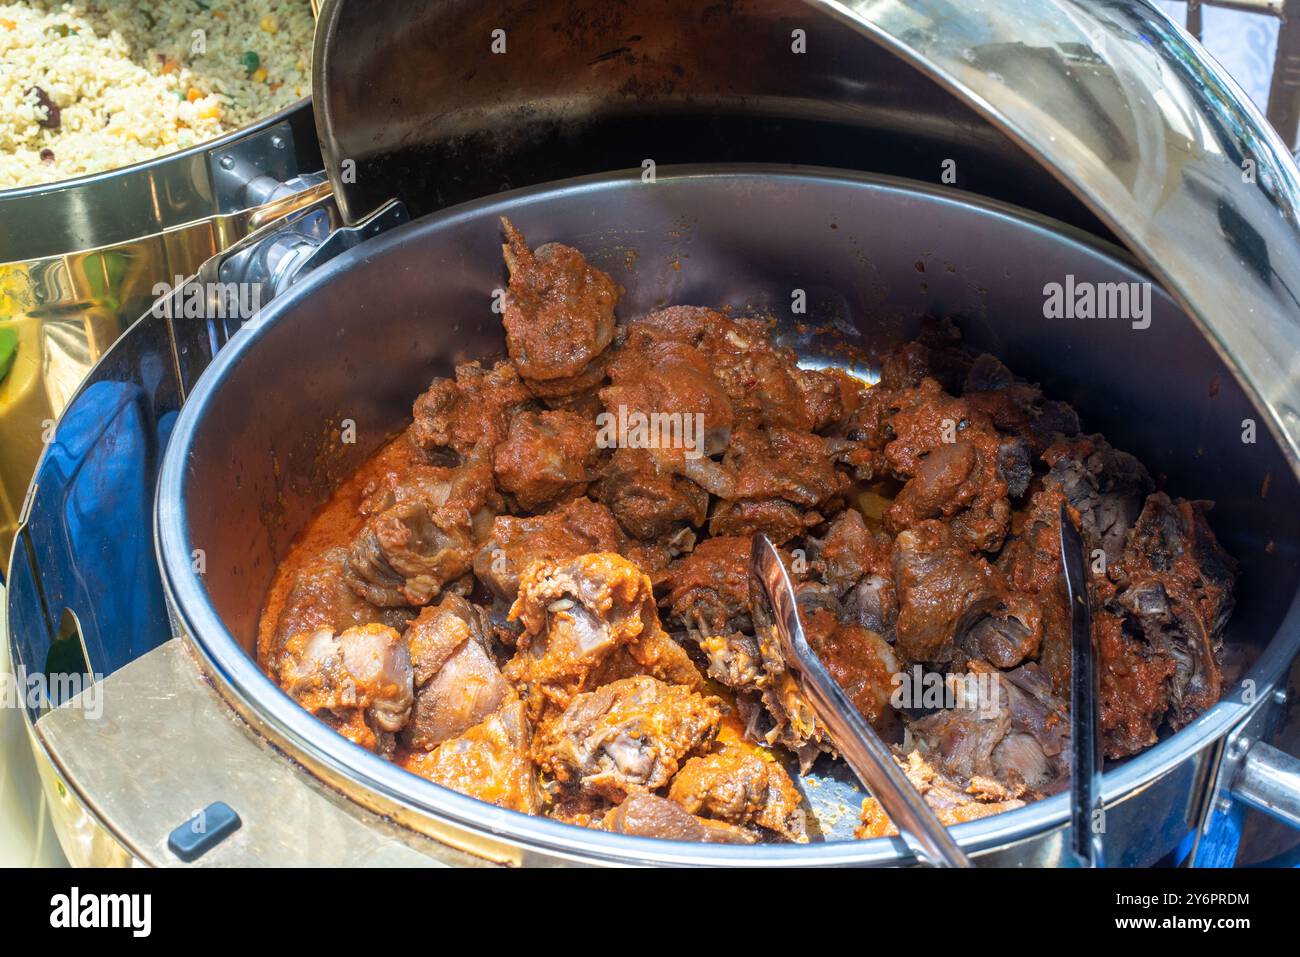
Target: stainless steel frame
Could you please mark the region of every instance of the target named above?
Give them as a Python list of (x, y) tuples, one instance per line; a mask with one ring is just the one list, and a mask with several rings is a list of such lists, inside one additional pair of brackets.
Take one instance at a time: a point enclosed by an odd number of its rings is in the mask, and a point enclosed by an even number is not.
[[(1088, 424), (1139, 454), (1187, 495), (1219, 499), (1216, 524), (1243, 565), (1243, 602), (1231, 639), (1260, 657), (1248, 677), (1254, 687), (1271, 688), (1295, 651), (1297, 539), (1278, 539), (1266, 554), (1279, 509), (1300, 498), (1281, 449), (1265, 441), (1253, 456), (1229, 455), (1250, 404), (1199, 333), (1168, 298), (1157, 293), (1151, 334), (1111, 323), (1057, 327), (1041, 320), (1042, 286), (1069, 271), (1093, 281), (1144, 281), (1117, 250), (1032, 215), (920, 184), (832, 172), (706, 169), (662, 172), (651, 186), (635, 173), (597, 177), (480, 200), (393, 230), (333, 260), (269, 306), (216, 356), (176, 420), (160, 477), (156, 515), (159, 559), (177, 624), (228, 701), (254, 728), (353, 801), (456, 847), (527, 863), (556, 858), (592, 862), (799, 864), (881, 863), (908, 860), (901, 842), (884, 840), (757, 848), (674, 845), (590, 831), (491, 807), (425, 782), (354, 746), (302, 711), (261, 673), (249, 653), (265, 585), (293, 535), (337, 481), (407, 420), (410, 396), (457, 360), (502, 350), (490, 292), (504, 281), (498, 257), (500, 215), (507, 215), (538, 241), (566, 237), (624, 284), (627, 315), (667, 300), (770, 308), (779, 316), (791, 288), (807, 288), (810, 301), (832, 303), (823, 317), (864, 345), (881, 347), (908, 337), (922, 313), (962, 315), (972, 346), (989, 349), (1080, 408)], [(1219, 738), (1251, 712), (1243, 687), (1174, 738), (1107, 774), (1104, 786), (1114, 864), (1148, 864), (1172, 852), (1198, 829)], [(953, 833), (967, 850), (996, 863), (1054, 864), (1070, 860), (1063, 840), (1066, 800), (1060, 796), (1017, 811), (960, 826)], [(1153, 435), (1149, 423), (1181, 417), (1201, 422), (1194, 443)], [(851, 807), (862, 795), (832, 776), (807, 793)], [(807, 334), (789, 340), (811, 364), (835, 361), (835, 352)], [(260, 384), (293, 367), (291, 390), (270, 402), (251, 400)], [(342, 417), (354, 419), (360, 440), (352, 447), (325, 440)], [(1131, 377), (1131, 368), (1155, 369), (1167, 351), (1179, 356), (1177, 375)], [(1238, 493), (1275, 473), (1267, 508)], [(195, 548), (205, 555), (204, 575), (191, 570)], [(852, 830), (851, 813), (832, 837)], [(916, 260), (934, 263), (921, 279)]]
[[(971, 243), (951, 259), (963, 278), (995, 250), (1019, 277), (1045, 266), (1042, 249), (1070, 250), (1057, 272), (1084, 260), (1110, 275), (1135, 268), (1103, 240), (1118, 236), (1176, 298), (1155, 297), (1169, 341), (1117, 343), (1095, 330), (1045, 330), (991, 304), (1014, 293), (990, 263), (985, 297), (966, 310), (976, 339), (1084, 410), (1090, 423), (1177, 480), (1177, 491), (1219, 499), (1215, 523), (1246, 566), (1232, 640), (1254, 649), (1253, 697), (1234, 694), (1181, 733), (1107, 775), (1114, 863), (1135, 864), (1191, 853), (1215, 805), (1232, 794), (1239, 760), (1221, 762), (1227, 740), (1254, 742), (1300, 633), (1297, 488), (1300, 430), (1297, 171), (1286, 149), (1235, 87), (1172, 23), (1141, 0), (1019, 0), (975, 6), (938, 0), (866, 0), (850, 3), (738, 0), (721, 26), (664, 0), (612, 9), (596, 0), (570, 0), (536, 11), (455, 0), (422, 6), (325, 0), (317, 39), (315, 96), (327, 170), (339, 194), (341, 214), (322, 199), (331, 225), (356, 224), (393, 197), (417, 215), (496, 191), (642, 161), (798, 161), (936, 179), (951, 158), (961, 194), (849, 174), (792, 173), (790, 182), (843, 195), (907, 196), (1035, 242), (984, 250)], [(206, 322), (177, 327), (147, 313), (75, 393), (25, 502), (8, 595), (15, 661), (41, 668), (67, 621), (110, 696), (131, 663), (160, 676), (177, 654), (151, 548), (135, 532), (147, 520), (160, 459), (190, 388), (232, 329)], [(180, 566), (166, 566), (183, 618), (220, 692), (243, 718), (246, 746), (279, 740), (367, 827), (375, 812), (484, 858), (513, 863), (559, 860), (719, 861), (736, 850), (683, 848), (588, 832), (488, 808), (387, 767), (323, 730), (268, 685), (226, 629), (247, 636), (250, 608), (230, 614), (232, 580), (209, 573), (210, 601)], [(235, 339), (212, 373), (239, 382), (235, 367), (305, 320), (296, 308), (331, 290), (323, 311), (351, 309), (332, 326), (306, 326), (279, 368), (234, 402), (231, 382), (198, 388), (266, 449), (285, 445), (246, 403), (299, 364), (304, 334), (368, 335), (376, 305), (351, 287), (357, 276), (390, 297), (431, 282), (430, 295), (477, 295), (434, 283), (427, 260), (408, 259), (407, 283), (375, 286), (373, 261), (404, 262), (404, 242), (468, 226), (496, 201), (489, 199), (376, 239), (328, 263)], [(358, 420), (390, 428), (420, 375), (429, 377), (448, 343), (406, 311), (383, 316), (384, 328), (417, 344), (397, 377), (349, 364), (313, 368), (291, 398), (302, 403), (333, 374), (354, 375), (348, 395), (371, 395)], [(70, 704), (29, 714), (56, 787), (119, 839), (139, 820), (100, 776), (94, 747), (74, 747)], [(1052, 864), (1065, 860), (1064, 804), (1057, 799), (957, 830), (960, 841), (987, 862)], [(945, 310), (973, 293), (945, 271), (883, 282), (879, 263), (860, 257), (852, 296), (830, 282), (825, 299), (841, 306), (905, 295)], [(285, 459), (289, 508), (251, 549), (281, 549), (309, 506), (363, 451), (354, 447), (322, 475), (305, 458)], [(902, 860), (897, 842), (751, 850), (744, 863), (882, 863)], [(546, 41), (541, 56), (514, 58), (505, 74), (467, 69), (484, 57), (478, 24)], [(514, 210), (621, 187), (615, 177), (506, 199)], [(715, 238), (714, 251), (805, 219), (802, 209)], [(162, 506), (173, 558), (191, 532), (168, 497)], [(1267, 427), (1250, 448), (1217, 444), (1247, 417)], [(496, 263), (481, 221), (481, 254), (446, 265), (449, 276)], [(482, 322), (453, 331), (467, 356), (488, 342)], [(787, 63), (778, 56), (801, 28), (817, 55)], [(155, 864), (150, 835), (132, 834), (126, 855)], [(749, 283), (753, 290), (790, 263), (784, 251)], [(571, 242), (596, 223), (589, 210), (561, 237)], [(235, 441), (210, 416), (201, 441)], [(120, 747), (153, 718), (118, 724)], [(662, 287), (683, 298), (697, 291), (666, 275)], [(1011, 200), (1034, 213), (1004, 209), (970, 192)], [(250, 456), (225, 476), (265, 465)], [(556, 16), (578, 26), (567, 32), (549, 29)], [(357, 162), (357, 183), (346, 182), (345, 160)], [(720, 276), (745, 265), (731, 259), (718, 264)], [(174, 456), (170, 496), (182, 491)], [(1133, 367), (1144, 374), (1099, 386)], [(749, 293), (722, 288), (714, 301)], [(381, 95), (400, 79), (403, 96)]]

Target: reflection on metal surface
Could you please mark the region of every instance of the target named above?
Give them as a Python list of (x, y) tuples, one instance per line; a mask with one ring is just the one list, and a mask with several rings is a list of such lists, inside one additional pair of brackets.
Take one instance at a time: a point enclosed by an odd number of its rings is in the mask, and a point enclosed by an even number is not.
[(1140, 0), (1020, 0), (974, 4), (960, 0), (817, 0), (953, 90), (1038, 158), (1098, 214), (1202, 324), (1219, 351), (1261, 402), (1269, 426), (1288, 446), (1291, 467), (1300, 474), (1300, 255), (1300, 173), (1287, 148), (1238, 88), (1171, 19)]
[(313, 168), (318, 156), (310, 101), (303, 100), (246, 128), (211, 141), (127, 167), (56, 182), (0, 192), (0, 263), (59, 256), (70, 251), (113, 246), (199, 220), (223, 211), (219, 187), (214, 178), (209, 155), (223, 151), (242, 150), (241, 144), (266, 138), (288, 125), (293, 159)]
[[(46, 779), (60, 799), (55, 809), (60, 840), (75, 865), (183, 865), (166, 846), (169, 832), (211, 801), (226, 801), (242, 817), (242, 828), (193, 862), (195, 866), (233, 866), (273, 862), (282, 866), (396, 866), (465, 865), (479, 862), (370, 815), (299, 774), (295, 765), (257, 739), (204, 680), (180, 640), (170, 640), (103, 681), (104, 714), (88, 719), (75, 699), (39, 718), (33, 728)], [(133, 756), (131, 760), (101, 760), (104, 753)]]
[(17, 330), (19, 339), (14, 366), (0, 384), (0, 473), (0, 554), (9, 551), (18, 518), (17, 514), (40, 453), (54, 434), (53, 425), (86, 375), (124, 328), (150, 309), (158, 298), (158, 285), (174, 286), (177, 279), (193, 276), (204, 262), (271, 222), (328, 196), (329, 186), (317, 184), (270, 200), (265, 205), (217, 216), (107, 248), (0, 266), (0, 324)]
[(1300, 828), (1300, 760), (1264, 742), (1256, 742), (1249, 749), (1235, 778), (1232, 788), (1232, 797), (1287, 823), (1294, 828)]
[[(586, 174), (638, 167), (649, 157), (658, 165), (713, 162), (781, 162), (866, 170), (937, 182), (945, 159), (958, 161), (962, 188), (1024, 206), (1092, 231), (1105, 232), (1089, 212), (998, 129), (925, 76), (825, 12), (798, 0), (739, 0), (705, 10), (678, 0), (612, 4), (605, 0), (552, 0), (544, 5), (462, 0), (417, 5), (397, 0), (330, 0), (322, 5), (313, 64), (313, 96), (325, 163), (348, 222), (355, 222), (395, 196), (416, 216), (496, 192)], [(512, 55), (493, 56), (485, 39), (495, 29), (505, 30)], [(792, 53), (792, 30), (805, 31), (809, 54)], [(345, 163), (354, 164), (355, 177), (344, 179)]]

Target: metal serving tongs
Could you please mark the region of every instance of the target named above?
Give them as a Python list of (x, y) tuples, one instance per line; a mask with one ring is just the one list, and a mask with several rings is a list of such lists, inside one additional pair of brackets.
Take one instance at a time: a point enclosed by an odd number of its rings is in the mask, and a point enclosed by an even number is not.
[(1086, 574), (1086, 558), (1084, 542), (1069, 517), (1066, 504), (1061, 503), (1059, 519), (1062, 563), (1071, 618), (1071, 849), (1078, 863), (1086, 867), (1105, 867), (1101, 829), (1097, 825), (1102, 820), (1101, 789), (1102, 758), (1097, 727), (1098, 676), (1096, 671)]
[(774, 631), (787, 667), (846, 762), (899, 829), (901, 837), (919, 861), (936, 866), (969, 867), (973, 865), (898, 766), (887, 747), (832, 678), (808, 644), (799, 617), (794, 589), (775, 547), (761, 532), (753, 537), (750, 568), (751, 613), (760, 638)]

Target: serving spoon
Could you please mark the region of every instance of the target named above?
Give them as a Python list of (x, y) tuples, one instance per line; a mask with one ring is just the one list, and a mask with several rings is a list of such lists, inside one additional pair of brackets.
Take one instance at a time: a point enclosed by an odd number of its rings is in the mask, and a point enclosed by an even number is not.
[(773, 544), (760, 532), (752, 540), (749, 583), (751, 611), (759, 637), (775, 633), (786, 666), (838, 750), (865, 788), (877, 799), (899, 831), (904, 842), (921, 863), (945, 867), (972, 867), (971, 862), (901, 770), (888, 748), (832, 678), (806, 640), (798, 612), (794, 588)]

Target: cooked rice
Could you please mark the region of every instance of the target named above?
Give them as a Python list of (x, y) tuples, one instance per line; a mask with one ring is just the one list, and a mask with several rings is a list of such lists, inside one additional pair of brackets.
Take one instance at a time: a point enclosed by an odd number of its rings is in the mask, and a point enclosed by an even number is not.
[[(141, 3), (105, 0), (0, 2), (0, 189), (50, 182), (127, 165), (202, 142), (245, 126), (309, 94), (313, 21), (309, 0), (159, 0)], [(59, 126), (53, 125), (40, 91), (59, 109)], [(194, 50), (198, 30), (203, 30), (204, 52)]]

